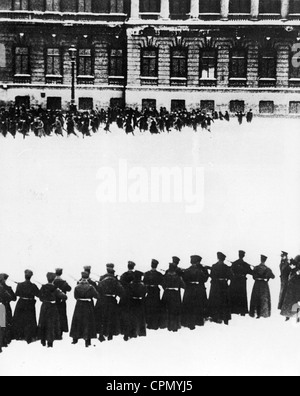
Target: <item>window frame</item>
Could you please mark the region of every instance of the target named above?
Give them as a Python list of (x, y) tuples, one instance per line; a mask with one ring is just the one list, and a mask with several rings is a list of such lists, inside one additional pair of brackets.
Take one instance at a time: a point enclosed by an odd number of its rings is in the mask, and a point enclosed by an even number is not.
[[(171, 79), (183, 79), (187, 80), (188, 76), (188, 48), (183, 47), (179, 46), (175, 46), (177, 47), (172, 47), (170, 53), (170, 75)], [(177, 71), (181, 69), (180, 64), (180, 60), (185, 63), (184, 64), (184, 76), (183, 73), (177, 73), (181, 75), (176, 75), (174, 67), (175, 62), (173, 62), (177, 59), (178, 59), (177, 64), (179, 64), (179, 67), (177, 67)], [(185, 56), (178, 56), (174, 57), (174, 53), (177, 51), (181, 51), (184, 55)]]
[[(30, 59), (30, 48), (27, 46), (15, 46), (14, 49), (14, 76), (31, 76)], [(28, 57), (27, 58), (26, 72), (23, 72), (23, 59), (24, 57)], [(17, 70), (17, 59), (20, 55), (21, 61), (21, 70)], [(17, 54), (17, 49), (25, 49), (27, 50), (27, 54)]]
[[(217, 49), (213, 48), (202, 48), (201, 50), (200, 48), (199, 65), (199, 76), (200, 80), (216, 80), (217, 78), (217, 65), (218, 53)], [(210, 66), (210, 60), (213, 60), (214, 71), (214, 75), (213, 77), (209, 76), (209, 75), (205, 77), (203, 76), (203, 72), (205, 71), (203, 59), (207, 59), (208, 61), (208, 69), (207, 74), (209, 74)], [(213, 52), (215, 56), (205, 56), (204, 58), (203, 54), (206, 52), (208, 52), (206, 53)]]

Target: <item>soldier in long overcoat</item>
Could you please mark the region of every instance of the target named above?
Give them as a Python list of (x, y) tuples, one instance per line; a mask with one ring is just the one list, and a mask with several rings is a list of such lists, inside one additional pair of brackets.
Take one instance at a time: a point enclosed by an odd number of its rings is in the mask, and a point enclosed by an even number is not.
[(4, 345), (6, 346), (12, 342), (13, 336), (12, 325), (13, 327), (13, 316), (12, 309), (10, 303), (17, 300), (17, 298), (12, 288), (6, 284), (6, 282), (9, 277), (9, 275), (5, 274), (0, 274), (1, 283), (5, 290), (10, 296), (10, 299), (9, 299), (4, 302), (6, 313), (6, 327), (4, 341)]
[(244, 316), (249, 312), (248, 308), (247, 287), (247, 275), (252, 274), (252, 270), (250, 265), (243, 260), (246, 254), (244, 251), (240, 250), (239, 253), (239, 259), (232, 263), (231, 270), (233, 274), (230, 286), (230, 291), (231, 313), (236, 314)]
[(260, 318), (267, 318), (271, 316), (271, 298), (270, 291), (268, 283), (270, 279), (274, 279), (275, 276), (270, 268), (266, 266), (266, 262), (268, 258), (264, 255), (261, 255), (261, 264), (255, 267), (254, 267), (252, 276), (255, 281), (252, 292), (250, 306), (250, 316)]
[(74, 296), (77, 301), (75, 309), (73, 316), (71, 328), (70, 335), (73, 339), (73, 344), (77, 344), (79, 339), (85, 339), (85, 346), (87, 347), (91, 346), (91, 339), (97, 338), (95, 315), (95, 311), (94, 306), (93, 299), (98, 299), (99, 295), (97, 291), (94, 286), (89, 283), (89, 273), (83, 271), (82, 277), (79, 283), (76, 287), (74, 291)]
[(120, 282), (116, 277), (114, 267), (113, 269), (112, 264), (107, 265), (107, 274), (101, 277), (97, 289), (99, 296), (95, 309), (96, 324), (97, 334), (99, 334), (99, 341), (101, 342), (105, 341), (107, 336), (107, 340), (112, 340), (114, 336), (120, 335), (120, 311), (117, 299), (117, 297), (121, 298), (124, 294), (124, 289)]
[(298, 313), (298, 304), (300, 300), (300, 256), (296, 256), (294, 260), (291, 260), (289, 277), (284, 297), (281, 308), (281, 315), (287, 317), (285, 318), (290, 318), (297, 317)]
[(7, 320), (7, 311), (6, 309), (12, 299), (12, 295), (6, 290), (5, 285), (5, 279), (4, 274), (0, 274), (0, 353), (2, 352), (2, 348), (8, 346), (7, 337), (6, 338)]
[[(67, 314), (67, 306), (66, 301), (67, 300), (58, 298), (56, 302), (57, 307), (58, 309), (60, 320), (61, 331), (61, 335), (64, 333), (68, 333), (69, 331), (68, 319)], [(66, 281), (62, 279), (63, 269), (59, 268), (55, 269), (56, 277), (54, 281), (54, 285), (59, 289), (65, 294), (66, 294), (72, 290), (72, 288)]]
[(282, 252), (281, 256), (280, 269), (280, 284), (281, 282), (280, 288), (280, 292), (278, 305), (278, 309), (281, 310), (284, 301), (288, 286), (289, 278), (291, 271), (290, 263), (289, 262), (288, 257), (288, 253), (283, 251)]
[(37, 340), (37, 329), (36, 306), (36, 298), (39, 297), (39, 287), (30, 281), (34, 273), (30, 270), (25, 270), (25, 282), (18, 283), (16, 291), (16, 296), (19, 297), (14, 313), (13, 322), (13, 338), (16, 340), (24, 340), (29, 344)]
[(209, 298), (209, 316), (211, 317), (212, 321), (221, 324), (223, 321), (227, 326), (231, 318), (230, 297), (229, 290), (229, 286), (228, 282), (232, 279), (233, 275), (230, 267), (225, 264), (226, 254), (225, 256), (222, 252), (218, 252), (217, 255), (219, 261), (212, 266), (210, 275), (211, 279), (211, 286)]
[(182, 309), (182, 325), (192, 330), (193, 330), (198, 326), (203, 326), (207, 315), (207, 297), (205, 284), (209, 277), (208, 269), (201, 265), (202, 257), (195, 255), (191, 257), (191, 266), (183, 272), (183, 279), (186, 285), (183, 298)]
[(185, 284), (181, 276), (178, 275), (176, 271), (177, 267), (174, 263), (170, 263), (168, 272), (164, 276), (163, 283), (164, 293), (162, 299), (164, 320), (169, 331), (177, 332), (181, 327), (181, 289), (185, 289)]
[(67, 296), (53, 284), (57, 274), (49, 272), (47, 276), (48, 283), (42, 286), (39, 294), (39, 298), (42, 303), (39, 320), (38, 329), (38, 335), (41, 342), (43, 346), (46, 346), (46, 341), (48, 348), (53, 348), (53, 341), (61, 339), (61, 332), (60, 319), (58, 309), (56, 303), (57, 299), (63, 300), (67, 300)]
[(143, 281), (147, 289), (147, 294), (145, 298), (146, 321), (148, 329), (158, 330), (160, 328), (162, 317), (162, 304), (160, 294), (160, 288), (163, 282), (163, 274), (157, 270), (159, 262), (154, 258), (151, 263), (151, 270), (146, 272), (144, 275)]

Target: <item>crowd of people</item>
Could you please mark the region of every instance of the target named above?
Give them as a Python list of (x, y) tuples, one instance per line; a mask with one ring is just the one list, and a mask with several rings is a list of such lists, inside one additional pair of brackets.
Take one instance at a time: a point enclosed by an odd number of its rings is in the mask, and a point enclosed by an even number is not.
[[(28, 109), (25, 107), (11, 106), (8, 108), (0, 108), (0, 134), (6, 137), (8, 134), (16, 138), (17, 134), (21, 134), (24, 139), (31, 134), (39, 138), (48, 137), (54, 134), (59, 136), (70, 135), (89, 137), (101, 130), (107, 133), (111, 132), (111, 126), (115, 123), (119, 129), (123, 130), (128, 134), (133, 134), (137, 131), (157, 134), (174, 130), (181, 131), (185, 127), (191, 127), (196, 133), (199, 129), (210, 131), (212, 123), (217, 120), (230, 122), (230, 115), (227, 110), (224, 114), (220, 111), (207, 111), (199, 108), (194, 110), (188, 111), (184, 109), (169, 112), (163, 107), (159, 110), (148, 108), (141, 111), (137, 109), (127, 108), (118, 108), (98, 109), (87, 111), (70, 111), (65, 113), (61, 111), (46, 110), (41, 107)], [(245, 117), (250, 124), (253, 118), (253, 113), (250, 109), (246, 114), (240, 111), (235, 114), (240, 125)]]
[[(158, 270), (159, 261), (152, 259), (150, 270), (144, 273), (136, 269), (136, 263), (128, 261), (128, 270), (119, 277), (115, 274), (115, 265), (110, 263), (106, 265), (106, 272), (98, 281), (92, 280), (91, 266), (85, 266), (80, 279), (76, 281), (74, 292), (76, 303), (70, 329), (67, 314), (67, 295), (73, 288), (62, 278), (63, 270), (59, 268), (47, 274), (47, 283), (39, 287), (31, 281), (33, 274), (31, 270), (25, 270), (25, 281), (17, 284), (15, 292), (7, 283), (9, 275), (0, 273), (0, 351), (14, 340), (21, 340), (31, 343), (40, 339), (42, 346), (53, 347), (54, 341), (63, 339), (63, 333), (68, 333), (76, 345), (82, 338), (88, 348), (91, 344), (91, 340), (98, 338), (100, 342), (112, 340), (114, 336), (122, 335), (125, 340), (147, 335), (147, 329), (158, 330), (163, 328), (176, 333), (182, 326), (194, 330), (199, 326), (204, 326), (207, 321), (228, 325), (234, 314), (244, 316), (248, 314), (254, 318), (267, 318), (271, 316), (271, 301), (269, 280), (275, 278), (271, 269), (266, 265), (267, 257), (261, 254), (261, 263), (257, 266), (252, 266), (245, 261), (245, 251), (239, 251), (239, 259), (229, 264), (226, 260), (226, 256), (221, 252), (217, 253), (218, 262), (210, 267), (202, 265), (202, 257), (195, 255), (190, 257), (191, 266), (185, 270), (179, 266), (180, 258), (174, 256), (167, 271), (163, 273)], [(285, 318), (298, 317), (300, 296), (300, 255), (289, 261), (287, 252), (282, 252), (280, 267), (281, 275), (281, 289), (278, 307)], [(249, 309), (247, 291), (247, 276), (252, 276), (254, 280)], [(36, 310), (37, 297), (42, 302), (38, 322)], [(13, 315), (10, 302), (18, 300)], [(210, 278), (211, 284), (207, 294), (206, 284)]]

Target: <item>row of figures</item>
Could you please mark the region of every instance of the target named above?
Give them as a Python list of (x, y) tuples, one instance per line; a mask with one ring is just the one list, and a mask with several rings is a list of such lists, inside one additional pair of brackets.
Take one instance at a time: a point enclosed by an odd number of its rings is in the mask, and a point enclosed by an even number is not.
[[(148, 131), (152, 134), (157, 134), (174, 130), (181, 132), (184, 127), (191, 127), (196, 133), (199, 128), (211, 132), (211, 125), (217, 120), (224, 121), (230, 121), (230, 115), (227, 110), (225, 113), (198, 108), (188, 111), (184, 108), (169, 112), (166, 108), (161, 107), (159, 111), (154, 108), (148, 108), (141, 111), (137, 109), (129, 108), (110, 108), (107, 110), (97, 108), (89, 111), (75, 111), (65, 113), (61, 111), (47, 110), (41, 108), (35, 109), (27, 109), (24, 107), (13, 106), (8, 109), (0, 108), (0, 134), (5, 137), (9, 134), (16, 138), (17, 134), (21, 134), (24, 139), (32, 133), (37, 137), (45, 137), (55, 135), (60, 136), (69, 135), (74, 135), (78, 137), (78, 133), (82, 134), (83, 138), (92, 136), (102, 128), (106, 133), (111, 132), (111, 128), (114, 123), (120, 129), (124, 130), (126, 134), (134, 134), (137, 129), (143, 133)], [(245, 116), (248, 123), (252, 123), (253, 113), (251, 109), (245, 114), (240, 111), (235, 114), (238, 120), (241, 125)]]
[[(239, 259), (229, 265), (226, 264), (226, 256), (221, 252), (217, 253), (218, 262), (210, 267), (202, 264), (202, 257), (195, 255), (190, 257), (191, 266), (183, 270), (179, 265), (180, 259), (174, 255), (167, 271), (163, 273), (157, 270), (159, 262), (153, 258), (150, 270), (144, 273), (135, 269), (136, 265), (133, 261), (128, 261), (128, 270), (119, 277), (115, 273), (115, 264), (107, 264), (105, 273), (97, 282), (92, 279), (91, 266), (86, 266), (81, 274), (81, 279), (77, 281), (74, 292), (76, 303), (70, 330), (70, 336), (76, 345), (82, 338), (88, 348), (91, 344), (91, 340), (97, 338), (101, 341), (110, 340), (115, 336), (122, 334), (125, 341), (141, 336), (146, 336), (147, 329), (167, 329), (176, 333), (182, 326), (193, 330), (198, 326), (204, 326), (207, 321), (228, 325), (234, 313), (243, 316), (249, 313), (251, 317), (271, 317), (271, 298), (268, 281), (275, 278), (271, 269), (266, 265), (267, 257), (262, 254), (260, 265), (253, 267), (245, 261), (245, 251), (239, 251)], [(55, 273), (47, 273), (47, 283), (39, 289), (31, 280), (33, 273), (29, 270), (25, 270), (25, 282), (17, 284), (16, 292), (6, 284), (9, 275), (0, 274), (0, 350), (14, 340), (24, 340), (30, 343), (39, 339), (43, 346), (52, 347), (55, 340), (61, 340), (64, 333), (69, 333), (66, 302), (72, 287), (62, 278), (63, 270), (58, 268)], [(289, 266), (288, 282), (280, 296), (284, 307), (288, 305), (289, 298), (296, 281), (300, 284), (300, 255), (287, 265), (284, 257), (281, 266), (283, 271)], [(252, 275), (254, 282), (249, 311), (247, 295), (247, 275)], [(42, 302), (38, 324), (36, 318), (36, 297)], [(13, 316), (10, 302), (15, 300), (19, 297)], [(210, 294), (207, 295), (206, 283), (211, 278)], [(284, 309), (284, 315), (289, 316)]]

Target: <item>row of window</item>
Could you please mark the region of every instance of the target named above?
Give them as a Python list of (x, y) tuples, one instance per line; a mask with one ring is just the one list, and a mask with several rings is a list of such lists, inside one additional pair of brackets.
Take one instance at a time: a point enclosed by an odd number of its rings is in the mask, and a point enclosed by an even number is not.
[[(273, 48), (262, 48), (259, 53), (259, 78), (268, 80), (269, 85), (276, 82), (277, 70), (277, 51)], [(187, 79), (188, 75), (188, 48), (182, 47), (173, 47), (170, 51), (170, 78)], [(243, 48), (234, 48), (230, 51), (229, 74), (229, 78), (236, 79), (247, 79), (248, 57), (247, 50)], [(158, 63), (159, 55), (158, 48), (150, 48), (141, 48), (141, 70), (140, 72), (142, 79), (152, 78), (154, 82), (158, 77), (159, 61)], [(217, 79), (217, 73), (218, 49), (200, 49), (200, 79), (207, 80), (213, 80)], [(56, 77), (61, 77), (63, 74), (63, 67), (62, 50), (59, 48), (49, 48), (45, 50), (45, 72), (47, 76)], [(94, 77), (94, 54), (92, 49), (78, 49), (77, 68), (77, 76)], [(125, 54), (123, 49), (109, 48), (108, 55), (109, 65), (108, 70), (109, 76), (121, 77), (124, 76), (125, 64)], [(25, 76), (31, 74), (30, 65), (30, 49), (27, 47), (15, 47), (15, 66), (14, 73), (18, 76)], [(300, 67), (292, 61), (292, 54), (291, 52), (290, 71), (290, 78), (300, 79)]]
[[(122, 13), (125, 11), (124, 4), (124, 0), (13, 0), (10, 7), (14, 10), (37, 10), (41, 11), (74, 12), (114, 13)], [(281, 0), (259, 0), (259, 12), (262, 14), (280, 14), (281, 10)], [(169, 0), (170, 8), (170, 14), (181, 15), (190, 13), (191, 0)], [(229, 13), (242, 13), (249, 14), (251, 9), (251, 0), (230, 0), (229, 5)], [(221, 0), (199, 0), (199, 7), (200, 13), (220, 13)], [(140, 12), (151, 13), (156, 13), (160, 12), (161, 6), (161, 0), (139, 0)], [(300, 0), (289, 0), (289, 13), (300, 13)]]
[[(259, 102), (259, 114), (273, 114), (275, 111), (274, 101), (269, 101), (265, 100)], [(62, 97), (47, 97), (47, 109), (52, 110), (62, 110)], [(92, 110), (94, 107), (94, 102), (93, 98), (85, 97), (78, 98), (78, 104), (79, 110)], [(232, 100), (229, 104), (229, 112), (236, 113), (240, 111), (245, 112), (245, 102), (240, 100)], [(171, 112), (187, 108), (185, 100), (175, 99), (171, 101)], [(199, 104), (201, 109), (209, 111), (215, 111), (215, 100), (201, 100)], [(17, 96), (14, 103), (18, 106), (23, 106), (30, 108), (30, 96)], [(300, 101), (289, 101), (289, 114), (300, 114)], [(157, 103), (155, 99), (142, 99), (142, 108), (157, 108)], [(124, 103), (122, 98), (110, 98), (110, 105), (112, 108), (117, 107), (123, 107)]]

